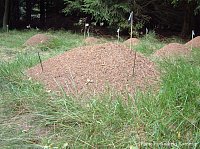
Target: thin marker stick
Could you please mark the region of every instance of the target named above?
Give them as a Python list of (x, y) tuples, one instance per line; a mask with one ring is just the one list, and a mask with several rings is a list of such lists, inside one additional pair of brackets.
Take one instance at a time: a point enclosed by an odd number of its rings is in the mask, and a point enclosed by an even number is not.
[(192, 38), (191, 49), (192, 51), (193, 45), (193, 41), (195, 34), (194, 30), (192, 30)]
[(38, 51), (38, 56), (40, 63), (42, 71), (42, 73), (44, 69), (43, 68), (42, 61), (39, 53)]
[(88, 27), (87, 32), (89, 38), (90, 35), (90, 27)]
[(7, 34), (9, 31), (9, 25), (6, 25), (7, 29)]
[(131, 12), (131, 19), (130, 17), (131, 21), (131, 34), (130, 39), (131, 37), (130, 44), (130, 50), (132, 50), (132, 44), (133, 30), (133, 12)]

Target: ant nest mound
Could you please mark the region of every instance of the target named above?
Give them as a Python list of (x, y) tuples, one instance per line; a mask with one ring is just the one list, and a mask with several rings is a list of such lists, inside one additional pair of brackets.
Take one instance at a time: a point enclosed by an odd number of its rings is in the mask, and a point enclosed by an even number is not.
[(40, 44), (47, 43), (51, 38), (51, 37), (45, 34), (37, 34), (33, 36), (26, 41), (24, 45), (29, 46), (36, 46)]
[(102, 42), (100, 39), (93, 37), (88, 37), (84, 40), (86, 44), (96, 44)]
[(133, 46), (137, 46), (140, 42), (140, 40), (136, 38), (131, 38), (123, 42), (126, 46), (130, 46), (130, 44)]
[(168, 58), (176, 56), (188, 56), (190, 54), (191, 50), (186, 46), (182, 44), (176, 43), (170, 43), (154, 53), (153, 56), (153, 57), (162, 58)]
[(188, 48), (192, 48), (190, 47), (195, 48), (200, 48), (200, 36), (198, 36), (196, 37), (185, 44)]
[[(62, 54), (49, 59), (43, 62), (44, 71), (42, 73), (40, 63), (34, 67), (30, 68), (27, 72), (28, 76), (29, 76), (36, 80), (41, 82), (46, 85), (47, 89), (58, 91), (62, 88), (67, 94), (77, 95), (93, 95), (107, 91), (109, 89), (121, 92), (127, 91), (131, 93), (134, 93), (136, 89), (141, 89), (143, 92), (153, 86), (157, 86), (159, 78), (159, 73), (156, 69), (155, 64), (142, 55), (131, 50), (127, 48), (123, 45), (111, 43), (105, 43), (91, 46), (87, 46), (75, 48)], [(136, 55), (135, 65), (134, 66), (135, 53)]]

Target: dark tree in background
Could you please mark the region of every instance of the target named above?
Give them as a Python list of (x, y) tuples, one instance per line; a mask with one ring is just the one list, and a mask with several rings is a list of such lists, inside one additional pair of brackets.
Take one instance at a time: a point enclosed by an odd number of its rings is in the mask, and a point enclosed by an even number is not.
[(31, 17), (32, 7), (31, 0), (26, 0), (26, 21), (27, 25), (31, 24)]
[(0, 28), (1, 28), (3, 24), (3, 20), (4, 12), (5, 11), (4, 8), (4, 1), (2, 0), (0, 0)]
[(190, 31), (196, 29), (199, 33), (199, 30), (197, 26), (200, 25), (198, 20), (200, 19), (199, 15), (198, 15), (200, 8), (200, 0), (171, 0), (171, 4), (175, 6), (176, 8), (180, 7), (184, 13), (184, 16), (182, 22), (181, 21), (182, 27), (181, 34), (182, 36), (186, 36), (192, 32)]
[(168, 32), (170, 31), (174, 33), (176, 32), (183, 36), (188, 36), (191, 34), (191, 30), (195, 30), (196, 33), (200, 32), (200, 17), (199, 13), (200, 7), (200, 0), (0, 0), (0, 27), (6, 30), (6, 25), (8, 25), (12, 28), (20, 28), (22, 29), (29, 25), (34, 28), (39, 27), (43, 29), (52, 28), (58, 29), (59, 28), (73, 29), (74, 28), (73, 24), (78, 23), (79, 18), (87, 17), (87, 22), (95, 22), (100, 25), (100, 22), (104, 22), (104, 27), (108, 28), (112, 28), (114, 30), (119, 27), (127, 32), (127, 30), (129, 27), (127, 20), (131, 11), (135, 12), (134, 13), (134, 29), (137, 30), (143, 29), (147, 27), (158, 32)]
[(9, 25), (11, 28), (15, 27), (13, 28), (17, 28), (19, 23), (20, 17), (20, 0), (10, 0), (10, 10), (9, 15), (10, 13), (9, 18)]
[(40, 18), (41, 26), (45, 26), (45, 18), (46, 20), (45, 7), (46, 1), (44, 0), (40, 0)]
[(5, 0), (5, 5), (4, 10), (5, 8), (4, 12), (3, 21), (3, 30), (6, 30), (7, 26), (9, 23), (9, 5), (10, 7), (9, 2), (11, 0)]

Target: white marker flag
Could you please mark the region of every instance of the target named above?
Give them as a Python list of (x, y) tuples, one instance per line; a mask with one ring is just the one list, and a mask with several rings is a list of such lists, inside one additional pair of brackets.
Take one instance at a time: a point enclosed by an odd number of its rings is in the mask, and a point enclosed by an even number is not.
[(118, 35), (118, 43), (120, 39), (120, 29), (119, 27), (117, 31)]
[(147, 35), (149, 31), (147, 27), (146, 29), (146, 33)]
[(130, 24), (131, 20), (133, 20), (133, 10), (130, 14), (128, 21)]
[(194, 38), (195, 34), (194, 30), (192, 30), (192, 40)]
[(118, 34), (120, 31), (120, 27), (117, 31)]

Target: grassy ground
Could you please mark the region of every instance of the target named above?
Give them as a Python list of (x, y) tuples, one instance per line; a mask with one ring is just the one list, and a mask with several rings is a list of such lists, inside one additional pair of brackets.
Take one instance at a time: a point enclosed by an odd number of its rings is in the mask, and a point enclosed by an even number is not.
[[(92, 98), (84, 104), (80, 103), (81, 99), (69, 97), (64, 94), (61, 96), (45, 91), (42, 85), (27, 78), (24, 73), (26, 69), (38, 63), (37, 51), (40, 51), (44, 59), (63, 52), (77, 46), (83, 45), (83, 38), (79, 35), (73, 35), (67, 32), (62, 31), (56, 32), (47, 32), (55, 37), (53, 41), (47, 45), (29, 49), (23, 47), (22, 44), (31, 36), (37, 33), (36, 31), (28, 31), (24, 32), (12, 31), (9, 34), (5, 33), (0, 33), (0, 48), (1, 58), (8, 57), (12, 54), (12, 59), (1, 59), (0, 66), (0, 142), (2, 149), (35, 148), (41, 149), (46, 148), (123, 148), (128, 148), (133, 149), (147, 146), (154, 148), (199, 148), (196, 143), (200, 143), (200, 62), (199, 58), (200, 54), (199, 49), (194, 49), (191, 57), (184, 59), (169, 60), (157, 62), (160, 67), (162, 74), (160, 91), (156, 94), (149, 92), (145, 94), (139, 93), (134, 97), (134, 103), (132, 95), (122, 95), (112, 92), (103, 94)], [(147, 37), (142, 38), (142, 43), (138, 46), (137, 50), (147, 55), (149, 55), (166, 43), (155, 39), (155, 35), (150, 35)], [(191, 143), (190, 145), (183, 143)]]

